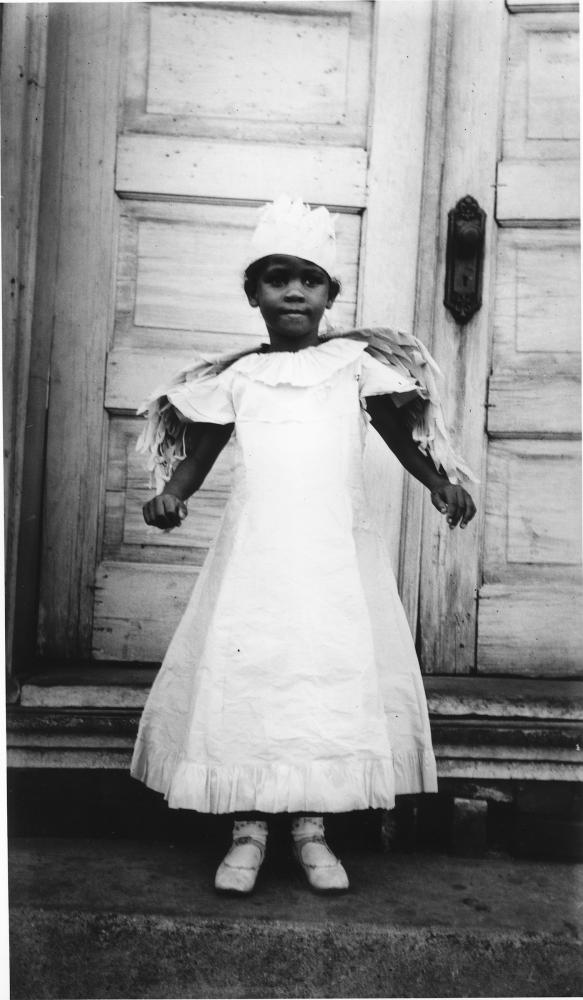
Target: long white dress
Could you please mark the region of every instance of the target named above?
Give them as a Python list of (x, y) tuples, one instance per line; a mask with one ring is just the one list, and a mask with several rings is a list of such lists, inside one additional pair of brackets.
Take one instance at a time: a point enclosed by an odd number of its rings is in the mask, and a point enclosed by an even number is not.
[(436, 791), (437, 783), (425, 697), (415, 650), (382, 537), (368, 516), (363, 479), (363, 453), (368, 424), (362, 401), (368, 395), (391, 393), (397, 401), (409, 400), (417, 391), (414, 381), (367, 355), (364, 343), (348, 338), (329, 341), (297, 352), (249, 353), (209, 380), (186, 382), (168, 393), (169, 401), (186, 420), (235, 424), (236, 462), (232, 492), (220, 529), (153, 686), (140, 723), (131, 774), (165, 795), (170, 806), (214, 813), (254, 810), (269, 813), (305, 811), (341, 812), (370, 807), (393, 807), (395, 793)]

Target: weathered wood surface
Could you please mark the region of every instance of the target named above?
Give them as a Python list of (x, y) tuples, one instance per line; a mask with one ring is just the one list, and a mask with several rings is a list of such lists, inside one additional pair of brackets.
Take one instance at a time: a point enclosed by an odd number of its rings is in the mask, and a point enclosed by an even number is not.
[(504, 160), (499, 163), (497, 178), (497, 203), (496, 216), (500, 226), (526, 226), (562, 225), (575, 227), (580, 210), (579, 165), (571, 160), (532, 162), (528, 160)]
[(539, 372), (529, 372), (522, 376), (518, 373), (504, 372), (489, 378), (488, 431), (491, 438), (521, 437), (552, 438), (579, 437), (581, 425), (581, 383), (577, 373), (551, 375), (547, 369)]
[(498, 170), (497, 219), (505, 227), (500, 234), (488, 414), (489, 448), (485, 507), (484, 582), (479, 595), (478, 671), (535, 676), (567, 676), (580, 670), (581, 622), (581, 490), (580, 447), (577, 441), (580, 431), (580, 260), (578, 222), (577, 18), (558, 11), (509, 17), (508, 71), (502, 142), (503, 157)]
[[(358, 322), (367, 325), (387, 325), (408, 330), (413, 329), (415, 301), (415, 270), (422, 188), (428, 81), (427, 64), (431, 32), (431, 3), (424, 0), (413, 5), (402, 2), (376, 5), (372, 92), (375, 96), (369, 139), (369, 160), (366, 210), (361, 239)], [(369, 500), (373, 514), (388, 545), (393, 566), (398, 570), (400, 537), (403, 520), (403, 470), (376, 435), (371, 434), (368, 445), (366, 468)], [(407, 143), (403, 145), (395, 140), (407, 128)]]
[(181, 618), (198, 575), (198, 569), (192, 566), (143, 564), (128, 562), (103, 562), (98, 569), (95, 587), (95, 617), (92, 655), (98, 659), (156, 662), (162, 659), (172, 636)]
[(317, 203), (323, 200), (329, 205), (358, 208), (365, 204), (367, 161), (365, 150), (357, 147), (328, 147), (324, 145), (305, 146), (199, 140), (191, 137), (174, 137), (134, 134), (119, 137), (116, 176), (116, 190), (123, 196), (141, 196), (172, 197), (265, 201), (273, 199), (283, 192), (301, 192), (305, 201)]
[(526, 676), (581, 676), (581, 622), (583, 618), (583, 603), (581, 598), (580, 573), (575, 573), (571, 580), (555, 581), (546, 579), (543, 585), (523, 585), (516, 587), (504, 583), (483, 585), (480, 594), (480, 613), (478, 637), (478, 671), (486, 673), (520, 674)]
[(495, 304), (492, 367), (495, 374), (501, 371), (515, 372), (521, 378), (534, 371), (549, 376), (578, 374), (579, 367), (577, 359), (580, 352), (580, 258), (579, 235), (576, 231), (519, 229), (502, 231), (499, 237)]
[(90, 655), (93, 602), (93, 586), (102, 495), (101, 464), (104, 423), (103, 397), (106, 349), (112, 320), (115, 216), (113, 181), (120, 39), (120, 11), (115, 4), (80, 7), (73, 4), (51, 9), (48, 59), (52, 70), (46, 108), (51, 154), (45, 159), (42, 193), (43, 239), (39, 253), (38, 281), (42, 285), (35, 310), (36, 335), (42, 342), (42, 352), (51, 347), (45, 369), (37, 373), (44, 379), (51, 372), (46, 444), (45, 495), (40, 591), (40, 648), (46, 655), (77, 656)]
[[(436, 264), (436, 251), (441, 203), (441, 175), (444, 156), (447, 100), (447, 79), (453, 31), (451, 22), (455, 12), (452, 3), (432, 4), (432, 15), (427, 104), (427, 117), (417, 261), (414, 333), (433, 351), (433, 332), (435, 311), (443, 306), (437, 299), (433, 275)], [(403, 506), (406, 513), (402, 527), (399, 558), (399, 591), (412, 632), (416, 634), (419, 609), (422, 537), (423, 533), (424, 488), (410, 476), (406, 476), (404, 482)]]
[(511, 13), (535, 13), (578, 12), (579, 8), (579, 4), (578, 0), (506, 0), (506, 5)]
[(129, 37), (126, 92), (123, 107), (123, 130), (239, 140), (357, 146), (367, 146), (372, 3), (344, 2), (276, 3), (234, 5), (144, 5), (132, 4), (129, 11)]
[[(493, 722), (506, 726), (534, 727), (538, 723), (565, 723), (568, 731), (573, 723), (580, 723), (583, 715), (583, 682), (577, 680), (537, 679), (507, 677), (459, 676), (452, 677), (434, 676), (426, 678), (425, 685), (430, 716), (442, 727), (455, 727), (457, 721), (478, 728), (491, 727)], [(76, 713), (64, 713), (59, 720), (64, 730), (79, 725), (86, 731), (94, 732), (108, 726), (107, 708), (119, 706), (141, 708), (158, 669), (157, 665), (124, 666), (100, 663), (93, 666), (73, 666), (28, 677), (22, 688), (22, 705), (27, 708), (38, 706), (64, 708), (77, 706), (102, 707), (105, 713), (82, 718)], [(11, 729), (25, 729), (43, 725), (39, 718), (14, 712), (9, 719)], [(491, 729), (495, 740), (496, 729)]]
[(577, 140), (579, 133), (578, 93), (579, 75), (578, 16), (556, 11), (551, 18), (543, 13), (510, 18), (508, 44), (506, 86), (502, 144), (502, 158), (531, 158), (535, 161), (578, 158)]
[(581, 558), (581, 468), (579, 443), (574, 441), (511, 440), (490, 444), (488, 463), (488, 483), (485, 512), (484, 581), (508, 581), (508, 585), (519, 589), (526, 580), (531, 588), (538, 585), (544, 591), (551, 567), (579, 565)]
[(44, 113), (48, 5), (39, 3), (35, 5), (8, 4), (3, 8), (1, 61), (3, 102), (2, 115), (2, 224), (3, 282), (2, 286), (4, 457), (4, 544), (6, 628), (5, 650), (8, 673), (12, 672), (18, 549), (23, 499), (23, 478), (25, 459), (26, 415), (31, 349)]
[[(451, 20), (451, 45), (446, 65), (447, 75), (433, 85), (446, 88), (445, 132), (438, 221), (433, 232), (438, 251), (430, 279), (434, 284), (433, 352), (447, 377), (446, 416), (458, 448), (481, 480), (485, 454), (484, 417), (489, 349), (489, 317), (495, 257), (494, 185), (499, 117), (499, 100), (506, 12), (501, 5), (478, 2), (454, 4)], [(426, 672), (462, 673), (474, 670), (476, 622), (476, 594), (479, 581), (481, 514), (465, 532), (451, 532), (427, 500), (422, 539), (419, 617), (421, 661)], [(447, 212), (467, 193), (475, 197), (487, 214), (486, 249), (483, 281), (483, 308), (462, 330), (442, 305), (445, 270)], [(448, 5), (438, 4), (437, 17), (449, 16)], [(476, 486), (473, 491), (481, 509), (481, 488)]]

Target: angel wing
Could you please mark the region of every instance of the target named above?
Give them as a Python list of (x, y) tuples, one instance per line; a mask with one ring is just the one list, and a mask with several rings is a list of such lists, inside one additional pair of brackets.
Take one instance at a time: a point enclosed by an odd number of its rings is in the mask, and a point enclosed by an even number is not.
[(136, 450), (147, 456), (147, 467), (151, 473), (152, 483), (160, 492), (169, 480), (180, 461), (186, 457), (185, 444), (185, 433), (189, 423), (168, 399), (168, 393), (177, 387), (192, 381), (204, 382), (214, 378), (241, 357), (256, 352), (257, 347), (233, 353), (214, 356), (197, 355), (191, 364), (177, 372), (166, 382), (158, 386), (148, 398), (138, 407), (137, 414), (146, 416), (147, 422), (136, 443)]
[(445, 420), (437, 380), (442, 374), (437, 364), (423, 343), (411, 334), (385, 327), (372, 327), (332, 333), (323, 339), (329, 339), (340, 336), (356, 336), (368, 342), (365, 351), (380, 362), (396, 369), (402, 374), (415, 380), (419, 388), (419, 397), (403, 407), (413, 438), (422, 452), (430, 457), (438, 470), (442, 469), (453, 483), (465, 480), (477, 481), (471, 470), (453, 448)]

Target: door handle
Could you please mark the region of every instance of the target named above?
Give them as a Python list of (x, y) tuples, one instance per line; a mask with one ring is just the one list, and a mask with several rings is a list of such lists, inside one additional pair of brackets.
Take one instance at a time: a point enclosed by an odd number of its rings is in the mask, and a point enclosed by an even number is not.
[(467, 323), (480, 308), (482, 303), (482, 277), (484, 253), (486, 214), (472, 196), (466, 194), (448, 214), (448, 229), (446, 253), (446, 267), (444, 304), (460, 326)]

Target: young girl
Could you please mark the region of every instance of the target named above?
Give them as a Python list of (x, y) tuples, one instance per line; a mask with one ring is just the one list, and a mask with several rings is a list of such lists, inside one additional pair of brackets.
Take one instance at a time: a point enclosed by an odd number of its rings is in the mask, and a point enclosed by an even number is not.
[(476, 513), (471, 497), (456, 481), (467, 472), (448, 443), (435, 386), (432, 359), (416, 339), (388, 330), (363, 330), (321, 337), (319, 323), (336, 298), (334, 227), (327, 211), (283, 198), (263, 208), (248, 257), (244, 288), (250, 305), (262, 312), (270, 343), (239, 354), (199, 360), (158, 391), (148, 405), (149, 421), (141, 441), (164, 484), (160, 493), (143, 507), (146, 523), (166, 530), (178, 527), (187, 513), (185, 502), (200, 486), (234, 430), (236, 454), (233, 489), (220, 530), (152, 689), (142, 716), (131, 773), (167, 797), (170, 807), (234, 815), (233, 842), (215, 877), (217, 890), (250, 893), (264, 857), (268, 829), (265, 814), (291, 813), (294, 853), (311, 887), (324, 892), (348, 889), (347, 874), (324, 840), (323, 813), (393, 807), (395, 794), (437, 790), (437, 782), (425, 698), (415, 650), (383, 543), (368, 514), (363, 479), (363, 450), (370, 423), (409, 471), (430, 490), (433, 503), (453, 527), (465, 527)]

